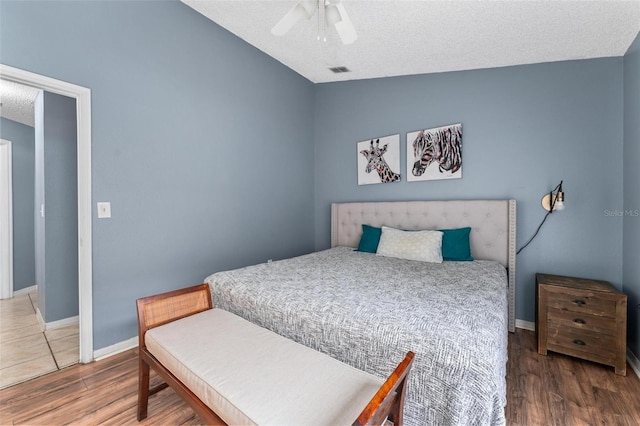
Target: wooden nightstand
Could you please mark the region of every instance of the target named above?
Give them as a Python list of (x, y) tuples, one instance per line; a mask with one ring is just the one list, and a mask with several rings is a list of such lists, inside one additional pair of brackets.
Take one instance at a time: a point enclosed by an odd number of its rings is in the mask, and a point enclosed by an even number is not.
[(627, 296), (605, 281), (601, 281), (537, 273), (536, 278), (536, 325), (539, 354), (546, 355), (548, 350), (608, 365), (615, 367), (615, 374), (626, 375), (626, 332)]

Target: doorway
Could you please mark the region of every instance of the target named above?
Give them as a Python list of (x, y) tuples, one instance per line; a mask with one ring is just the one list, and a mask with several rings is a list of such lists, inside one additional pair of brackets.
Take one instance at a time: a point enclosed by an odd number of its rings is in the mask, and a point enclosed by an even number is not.
[(0, 206), (3, 206), (0, 210), (0, 299), (7, 299), (13, 297), (13, 245), (12, 194), (12, 145), (10, 141), (0, 139)]
[(80, 338), (79, 359), (80, 363), (89, 363), (93, 360), (92, 289), (92, 244), (91, 215), (92, 210), (91, 201), (91, 92), (87, 88), (8, 66), (0, 63), (0, 78), (75, 99), (76, 104), (77, 132), (77, 166), (78, 220), (78, 276), (79, 298), (79, 334)]

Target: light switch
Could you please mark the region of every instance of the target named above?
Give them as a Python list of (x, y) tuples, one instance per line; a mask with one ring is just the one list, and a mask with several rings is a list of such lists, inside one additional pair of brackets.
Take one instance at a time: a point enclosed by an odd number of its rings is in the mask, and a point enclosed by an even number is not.
[(111, 213), (110, 202), (97, 202), (97, 210), (98, 218), (109, 218), (111, 217)]

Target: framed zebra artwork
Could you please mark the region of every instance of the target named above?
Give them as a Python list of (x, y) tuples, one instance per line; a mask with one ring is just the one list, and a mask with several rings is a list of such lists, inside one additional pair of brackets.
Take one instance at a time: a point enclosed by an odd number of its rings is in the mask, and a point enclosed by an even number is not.
[(357, 143), (357, 165), (358, 185), (398, 182), (401, 180), (400, 169), (400, 134), (393, 135), (362, 141)]
[(459, 123), (450, 125), (407, 133), (407, 181), (418, 181), (462, 178), (462, 125)]

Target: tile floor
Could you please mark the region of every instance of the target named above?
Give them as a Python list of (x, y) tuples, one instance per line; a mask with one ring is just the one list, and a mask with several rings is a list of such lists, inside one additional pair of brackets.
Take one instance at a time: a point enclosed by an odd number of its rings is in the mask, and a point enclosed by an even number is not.
[(0, 389), (46, 374), (77, 363), (79, 358), (79, 333), (77, 324), (49, 330), (42, 332), (36, 316), (37, 294), (35, 291), (27, 294), (23, 294), (10, 299), (0, 300)]

